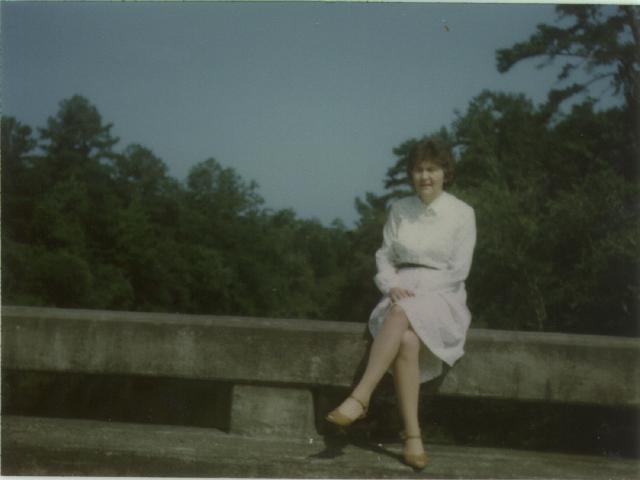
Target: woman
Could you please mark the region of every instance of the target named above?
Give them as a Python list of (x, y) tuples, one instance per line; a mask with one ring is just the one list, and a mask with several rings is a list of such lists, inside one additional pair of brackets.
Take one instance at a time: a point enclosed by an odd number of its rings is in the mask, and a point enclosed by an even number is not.
[(465, 280), (469, 272), (476, 238), (475, 216), (472, 208), (443, 189), (453, 180), (453, 159), (449, 149), (436, 139), (424, 139), (414, 146), (409, 155), (408, 172), (417, 195), (400, 199), (392, 204), (389, 216), (383, 231), (383, 245), (375, 254), (378, 272), (374, 280), (384, 296), (370, 315), (369, 329), (374, 337), (365, 371), (360, 381), (347, 399), (327, 416), (328, 421), (341, 426), (346, 426), (365, 416), (372, 392), (388, 369), (392, 371), (399, 405), (404, 425), (404, 461), (413, 468), (424, 468), (427, 462), (418, 421), (419, 384), (436, 377), (442, 372), (442, 361), (450, 365), (462, 356), (465, 339), (471, 316), (466, 304)]

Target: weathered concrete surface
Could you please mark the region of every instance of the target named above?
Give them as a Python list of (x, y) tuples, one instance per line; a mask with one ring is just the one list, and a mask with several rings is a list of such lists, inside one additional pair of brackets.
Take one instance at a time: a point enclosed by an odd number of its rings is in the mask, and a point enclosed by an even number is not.
[[(352, 382), (355, 368), (365, 356), (367, 344), (364, 324), (321, 321), (226, 317), (13, 307), (2, 307), (2, 359), (4, 368), (142, 375), (211, 379), (250, 383), (269, 383), (279, 385), (316, 385), (349, 386)], [(628, 338), (486, 330), (471, 330), (468, 338), (467, 354), (448, 374), (440, 389), (443, 394), (514, 399), (588, 403), (616, 406), (640, 406), (640, 340)]]
[(640, 477), (640, 462), (633, 460), (509, 450), (427, 445), (431, 464), (423, 471), (416, 473), (400, 462), (401, 444), (346, 443), (346, 437), (335, 438), (330, 446), (321, 441), (299, 441), (249, 438), (207, 429), (28, 417), (2, 417), (2, 475), (31, 475), (168, 476), (322, 478), (543, 478), (570, 479), (635, 479)]
[(231, 430), (233, 434), (253, 436), (274, 436), (298, 438), (307, 438), (316, 437), (315, 418), (313, 399), (311, 390), (277, 387), (273, 387), (246, 385), (234, 385), (231, 404)]
[(531, 332), (518, 332), (478, 329), (470, 331), (465, 355), (445, 379), (440, 389), (443, 393), (497, 398), (585, 403), (640, 406), (640, 339), (589, 335)]

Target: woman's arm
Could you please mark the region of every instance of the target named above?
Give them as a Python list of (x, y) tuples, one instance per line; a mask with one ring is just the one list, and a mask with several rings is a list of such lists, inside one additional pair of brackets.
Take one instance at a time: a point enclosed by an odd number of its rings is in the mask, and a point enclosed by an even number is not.
[(376, 252), (375, 257), (378, 273), (375, 275), (374, 280), (378, 288), (384, 295), (388, 294), (390, 289), (394, 288), (399, 286), (399, 279), (395, 265), (391, 245), (397, 234), (397, 216), (395, 204), (392, 204), (389, 215), (383, 230), (383, 244)]
[(439, 273), (440, 278), (436, 283), (435, 287), (439, 289), (455, 288), (468, 277), (472, 263), (473, 253), (476, 241), (476, 229), (475, 214), (472, 208), (466, 209), (460, 226), (456, 231), (453, 239), (454, 247), (446, 270), (440, 270)]

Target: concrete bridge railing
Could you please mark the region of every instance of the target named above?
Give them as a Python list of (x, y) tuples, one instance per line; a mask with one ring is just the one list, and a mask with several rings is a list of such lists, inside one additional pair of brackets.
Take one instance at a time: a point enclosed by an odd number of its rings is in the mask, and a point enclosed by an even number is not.
[[(223, 381), (234, 384), (231, 408), (231, 432), (254, 436), (269, 435), (311, 437), (316, 436), (313, 388), (320, 386), (346, 387), (352, 384), (354, 372), (366, 354), (367, 344), (364, 325), (339, 322), (58, 309), (23, 307), (2, 307), (2, 367), (6, 370), (18, 370), (152, 376)], [(640, 407), (640, 340), (627, 338), (471, 329), (464, 358), (448, 372), (437, 392), (445, 395), (633, 407)]]

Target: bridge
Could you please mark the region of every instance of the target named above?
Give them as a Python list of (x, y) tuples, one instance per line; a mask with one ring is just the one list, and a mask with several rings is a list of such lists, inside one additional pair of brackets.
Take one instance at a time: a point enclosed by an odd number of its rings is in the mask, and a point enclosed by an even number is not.
[[(364, 324), (323, 321), (82, 310), (6, 306), (2, 308), (2, 475), (89, 475), (332, 478), (639, 478), (637, 423), (640, 394), (640, 340), (630, 338), (471, 329), (464, 358), (442, 378), (423, 389), (421, 401), (427, 414), (426, 444), (431, 464), (418, 474), (400, 462), (401, 445), (394, 432), (400, 427), (390, 391), (383, 385), (373, 402), (370, 419), (345, 432), (335, 431), (321, 419), (342, 398), (364, 364), (368, 343)], [(575, 448), (532, 448), (526, 438), (516, 445), (474, 444), (438, 432), (440, 414), (449, 410), (449, 419), (475, 419), (473, 409), (490, 404), (495, 412), (490, 428), (501, 428), (512, 438), (517, 417), (534, 418), (546, 408), (555, 409), (555, 425), (548, 425), (547, 434), (592, 421), (603, 424), (613, 417), (628, 428), (626, 451), (585, 452)]]

